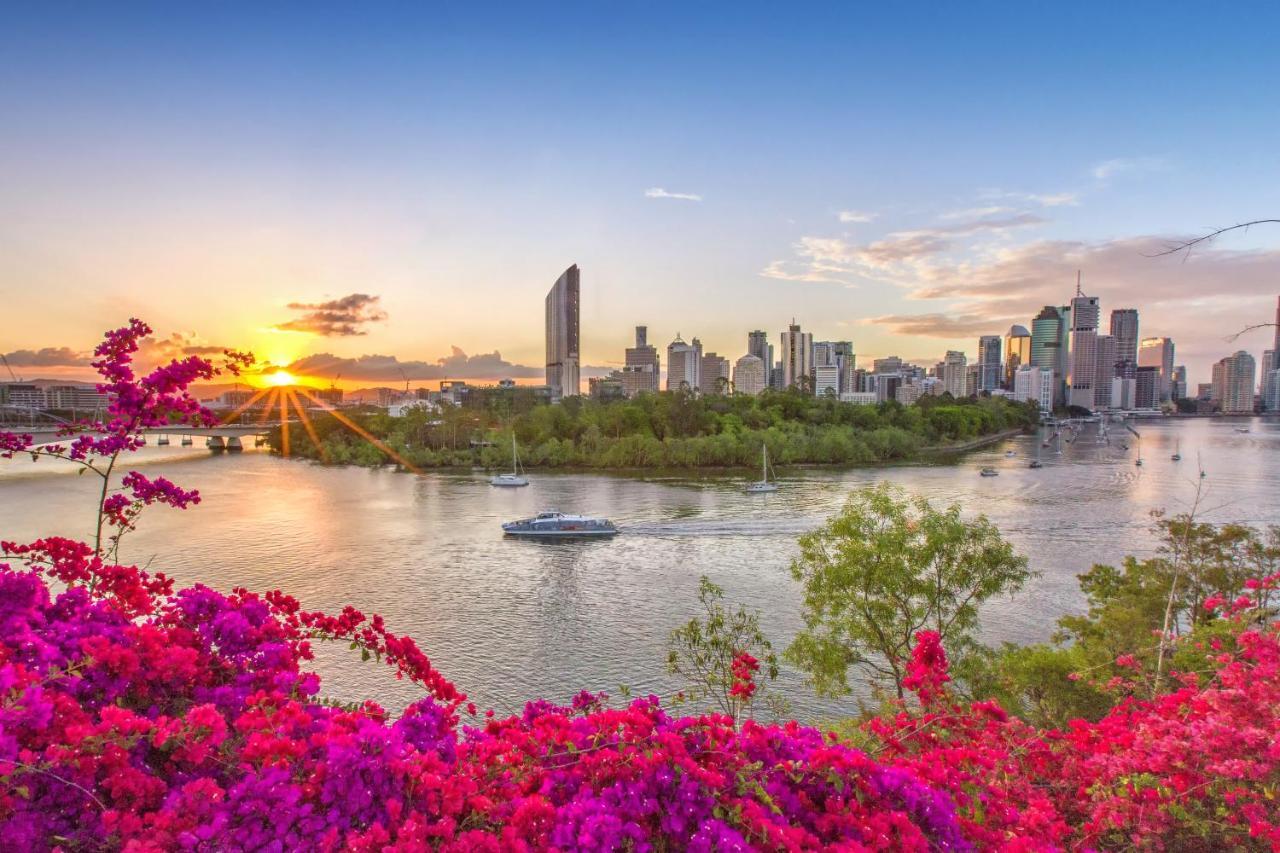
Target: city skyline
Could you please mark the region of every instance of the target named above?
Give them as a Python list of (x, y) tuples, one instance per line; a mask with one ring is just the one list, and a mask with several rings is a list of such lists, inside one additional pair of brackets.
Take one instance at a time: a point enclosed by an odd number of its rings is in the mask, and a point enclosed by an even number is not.
[[(1170, 241), (1280, 210), (1280, 171), (1269, 148), (1280, 123), (1264, 92), (1234, 84), (1280, 71), (1263, 23), (1218, 16), (1202, 23), (1214, 51), (1177, 65), (1159, 61), (1184, 35), (1178, 19), (1107, 7), (1108, 28), (1094, 26), (1099, 9), (1055, 10), (1055, 41), (1041, 41), (1045, 10), (933, 10), (926, 28), (908, 11), (832, 9), (783, 25), (765, 15), (684, 14), (678, 29), (658, 10), (617, 20), (595, 14), (428, 15), (401, 9), (375, 21), (331, 9), (320, 18), (378, 50), (355, 56), (284, 8), (248, 18), (231, 9), (81, 9), (72, 23), (32, 7), (12, 14), (0, 63), (0, 106), (11, 121), (0, 156), (6, 308), (42, 322), (8, 324), (0, 346), (24, 377), (88, 376), (85, 352), (103, 328), (140, 315), (167, 335), (156, 355), (241, 347), (318, 384), (362, 385), (461, 379), (537, 381), (546, 372), (536, 316), (549, 278), (571, 261), (583, 268), (581, 363), (584, 378), (622, 367), (622, 344), (638, 322), (664, 342), (678, 329), (734, 362), (745, 330), (768, 329), (771, 344), (791, 316), (821, 339), (852, 340), (861, 359), (892, 355), (927, 364), (956, 349), (976, 360), (977, 338), (1029, 323), (1044, 304), (1066, 305), (1077, 268), (1102, 306), (1140, 306), (1145, 330), (1174, 339), (1192, 382), (1206, 381), (1215, 362), (1241, 346), (1260, 358), (1270, 335), (1259, 330), (1229, 344), (1225, 337), (1269, 318), (1280, 271), (1280, 228), (1236, 232), (1187, 255), (1159, 256)], [(548, 35), (577, 34), (581, 49), (552, 62), (542, 57)], [(959, 15), (976, 24), (964, 45), (944, 37)], [(1196, 115), (1166, 108), (1173, 95), (1197, 98)], [(998, 82), (999, 104), (970, 97)], [(671, 44), (673, 56), (654, 55), (654, 42)]]

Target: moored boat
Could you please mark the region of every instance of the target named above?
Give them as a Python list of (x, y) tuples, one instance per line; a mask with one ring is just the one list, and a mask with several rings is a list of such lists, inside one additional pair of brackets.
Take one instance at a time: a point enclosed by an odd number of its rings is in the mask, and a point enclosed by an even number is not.
[(994, 477), (999, 475), (999, 473), (996, 469), (989, 467), (985, 467), (980, 470), (980, 475), (984, 477)]
[(521, 474), (515, 437), (513, 432), (512, 441), (513, 469), (511, 473), (498, 474), (490, 479), (490, 485), (502, 487), (520, 487), (530, 484), (527, 478)]
[(748, 493), (756, 494), (777, 492), (778, 488), (777, 484), (768, 480), (768, 472), (767, 446), (762, 445), (762, 477), (760, 481), (749, 483), (744, 490)]

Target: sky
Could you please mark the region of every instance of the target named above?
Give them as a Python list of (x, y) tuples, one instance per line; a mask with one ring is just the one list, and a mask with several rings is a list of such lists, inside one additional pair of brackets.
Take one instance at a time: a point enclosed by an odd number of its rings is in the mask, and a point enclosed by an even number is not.
[(28, 4), (6, 10), (0, 50), (0, 349), (23, 377), (79, 375), (100, 332), (138, 315), (160, 332), (151, 357), (238, 347), (320, 382), (356, 386), (454, 378), (542, 377), (544, 294), (571, 262), (581, 266), (583, 375), (617, 367), (638, 323), (661, 348), (678, 333), (734, 360), (745, 352), (747, 331), (765, 328), (774, 342), (792, 318), (819, 340), (852, 340), (861, 365), (889, 353), (930, 365), (951, 348), (975, 355), (978, 335), (998, 334), (1073, 295), (1077, 272), (1104, 309), (1138, 307), (1142, 334), (1171, 336), (1195, 386), (1215, 360), (1243, 347), (1259, 358), (1273, 331), (1233, 332), (1273, 319), (1280, 286), (1280, 224), (1230, 233), (1188, 254), (1159, 255), (1171, 242), (1251, 219), (1280, 218), (1279, 6), (1261, 3), (889, 4), (228, 4)]

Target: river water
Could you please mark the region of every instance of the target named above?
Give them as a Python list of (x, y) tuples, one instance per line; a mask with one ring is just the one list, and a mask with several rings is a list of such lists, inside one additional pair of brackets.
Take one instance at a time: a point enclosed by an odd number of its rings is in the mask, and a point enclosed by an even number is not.
[[(1081, 608), (1075, 577), (1093, 564), (1151, 552), (1150, 510), (1185, 511), (1201, 481), (1206, 519), (1280, 524), (1280, 423), (1245, 419), (1138, 421), (1141, 443), (1113, 424), (1109, 444), (1101, 444), (1092, 425), (1073, 442), (1044, 449), (1037, 437), (1021, 436), (970, 454), (954, 465), (848, 469), (782, 469), (779, 493), (753, 497), (741, 488), (752, 473), (623, 475), (533, 473), (528, 489), (493, 489), (482, 472), (414, 475), (386, 469), (328, 467), (254, 451), (216, 456), (199, 447), (147, 447), (133, 461), (146, 471), (201, 490), (202, 504), (185, 512), (153, 507), (124, 545), (122, 556), (188, 583), (200, 581), (218, 588), (284, 589), (309, 608), (335, 611), (346, 604), (384, 615), (391, 630), (415, 637), (439, 669), (483, 706), (511, 712), (533, 696), (564, 700), (580, 689), (669, 694), (675, 689), (664, 673), (668, 632), (694, 614), (700, 574), (725, 587), (727, 600), (760, 609), (765, 630), (780, 651), (800, 626), (799, 591), (788, 570), (799, 534), (822, 523), (855, 487), (886, 479), (938, 503), (959, 502), (966, 514), (986, 513), (1040, 574), (1016, 597), (992, 603), (983, 612), (984, 635), (989, 642), (1045, 640), (1058, 616)], [(16, 460), (0, 464), (0, 538), (21, 541), (49, 534), (86, 537), (92, 522), (93, 482), (53, 463)], [(326, 696), (375, 699), (396, 710), (419, 694), (380, 666), (330, 645), (319, 655)], [(549, 508), (610, 517), (624, 532), (611, 541), (556, 543), (504, 540), (498, 523)], [(784, 669), (780, 684), (791, 696), (796, 717), (813, 720), (854, 710), (856, 700), (820, 701), (804, 687), (801, 675)], [(1000, 477), (979, 477), (981, 466), (996, 467)], [(1146, 464), (1133, 465), (1139, 443)], [(1040, 453), (1044, 468), (1027, 468)]]

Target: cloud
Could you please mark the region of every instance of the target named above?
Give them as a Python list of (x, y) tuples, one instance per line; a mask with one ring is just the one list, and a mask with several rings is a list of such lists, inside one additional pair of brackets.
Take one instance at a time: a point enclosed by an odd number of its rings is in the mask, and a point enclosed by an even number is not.
[(383, 382), (403, 382), (406, 377), (411, 381), (453, 379), (536, 378), (544, 376), (544, 368), (515, 364), (503, 359), (498, 351), (474, 355), (469, 355), (455, 345), (449, 355), (432, 361), (402, 360), (393, 355), (369, 354), (353, 358), (340, 356), (325, 352), (299, 358), (285, 368), (292, 373), (330, 379), (338, 375), (347, 380)]
[(797, 259), (772, 261), (759, 273), (764, 277), (790, 281), (831, 282), (854, 286), (860, 278), (887, 281), (909, 288), (921, 272), (920, 267), (931, 259), (952, 249), (956, 238), (984, 234), (1002, 234), (1014, 229), (1038, 225), (1049, 221), (1035, 214), (1019, 213), (1001, 218), (980, 218), (932, 228), (894, 232), (879, 240), (859, 245), (838, 237), (803, 236), (792, 245)]
[(1143, 172), (1162, 171), (1168, 168), (1167, 160), (1157, 157), (1138, 157), (1136, 158), (1117, 158), (1103, 161), (1092, 167), (1091, 172), (1094, 178), (1100, 181), (1106, 181), (1119, 174), (1129, 172)]
[(81, 367), (88, 366), (90, 361), (89, 354), (77, 352), (68, 347), (45, 347), (37, 350), (21, 349), (4, 354), (5, 361), (13, 368), (26, 367)]
[(870, 223), (878, 217), (878, 213), (852, 210), (843, 210), (838, 213), (838, 220), (843, 223)]
[(368, 324), (387, 320), (387, 314), (377, 306), (381, 297), (360, 293), (354, 293), (339, 299), (316, 303), (292, 302), (287, 306), (290, 310), (304, 312), (301, 317), (276, 325), (275, 329), (310, 333), (325, 337), (366, 335), (367, 331), (362, 327)]
[(644, 194), (646, 198), (659, 199), (669, 199), (699, 202), (703, 200), (702, 196), (697, 194), (680, 192), (671, 192), (659, 187), (653, 187), (646, 190)]
[(1031, 201), (1035, 201), (1045, 207), (1071, 206), (1075, 206), (1079, 204), (1079, 193), (1075, 192), (1061, 192), (1050, 194), (1027, 194), (1026, 198)]
[(888, 326), (894, 332), (906, 335), (952, 339), (998, 333), (1002, 328), (999, 322), (984, 314), (967, 314), (927, 313), (915, 315), (887, 315), (866, 319), (864, 323)]
[(1010, 212), (1013, 208), (997, 205), (979, 207), (962, 209), (942, 214), (940, 218), (944, 220), (969, 219), (991, 216), (997, 214)]

